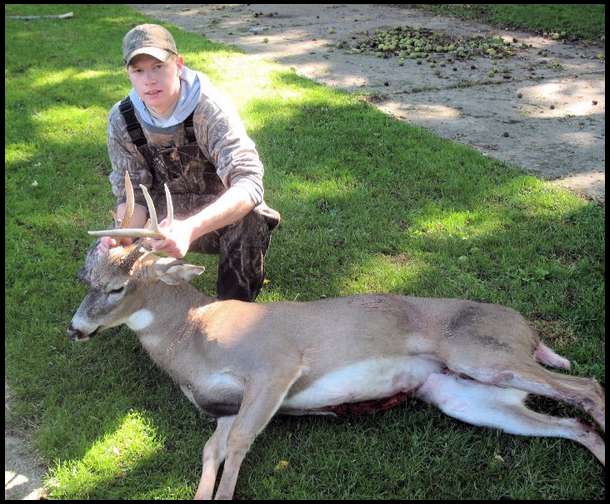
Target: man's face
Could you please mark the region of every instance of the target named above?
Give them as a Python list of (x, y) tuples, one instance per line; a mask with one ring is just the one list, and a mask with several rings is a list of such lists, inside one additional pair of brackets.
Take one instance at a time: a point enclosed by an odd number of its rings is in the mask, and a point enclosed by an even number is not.
[(183, 64), (183, 56), (173, 57), (163, 62), (149, 55), (143, 54), (133, 58), (128, 67), (128, 75), (133, 87), (147, 107), (160, 115), (164, 115), (173, 108), (180, 95), (180, 82), (179, 77)]

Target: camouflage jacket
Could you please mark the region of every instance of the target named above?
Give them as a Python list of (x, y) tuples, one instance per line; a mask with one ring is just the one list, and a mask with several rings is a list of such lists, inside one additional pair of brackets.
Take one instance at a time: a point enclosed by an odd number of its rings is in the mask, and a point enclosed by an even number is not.
[[(202, 85), (199, 101), (193, 114), (193, 124), (198, 146), (203, 154), (216, 168), (216, 172), (226, 188), (237, 186), (245, 189), (254, 205), (266, 206), (263, 201), (263, 167), (254, 143), (247, 133), (237, 112), (228, 100), (219, 93), (205, 76), (200, 75)], [(146, 161), (131, 140), (117, 102), (112, 108), (109, 114), (108, 131), (108, 152), (113, 167), (109, 177), (113, 193), (117, 198), (117, 204), (124, 202), (124, 172), (128, 170), (135, 188), (142, 184), (150, 190), (152, 182), (152, 176)], [(161, 146), (172, 145), (180, 146), (185, 144), (185, 132), (182, 124), (167, 128), (155, 128), (142, 121), (136, 110), (136, 115), (149, 144)]]

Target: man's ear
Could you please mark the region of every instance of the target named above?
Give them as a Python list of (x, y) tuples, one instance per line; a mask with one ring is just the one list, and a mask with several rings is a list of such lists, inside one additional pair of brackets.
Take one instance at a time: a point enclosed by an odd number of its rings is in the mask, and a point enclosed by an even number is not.
[(201, 275), (205, 269), (203, 266), (198, 266), (184, 263), (183, 261), (172, 258), (161, 258), (154, 263), (154, 272), (156, 277), (160, 280), (169, 285), (177, 285), (181, 283), (189, 282), (197, 276)]

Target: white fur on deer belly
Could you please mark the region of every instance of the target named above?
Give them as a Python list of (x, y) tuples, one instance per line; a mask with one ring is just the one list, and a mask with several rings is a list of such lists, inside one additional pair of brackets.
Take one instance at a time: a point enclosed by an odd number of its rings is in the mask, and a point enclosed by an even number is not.
[(149, 326), (154, 320), (154, 316), (152, 312), (146, 309), (142, 309), (135, 312), (126, 320), (126, 324), (131, 330), (136, 331), (141, 330)]
[(311, 409), (340, 404), (386, 398), (400, 392), (408, 392), (420, 386), (431, 373), (440, 371), (441, 367), (439, 363), (420, 357), (407, 357), (371, 359), (352, 364), (326, 374), (314, 382), (306, 389), (291, 397), (284, 400), (281, 408), (292, 409)]

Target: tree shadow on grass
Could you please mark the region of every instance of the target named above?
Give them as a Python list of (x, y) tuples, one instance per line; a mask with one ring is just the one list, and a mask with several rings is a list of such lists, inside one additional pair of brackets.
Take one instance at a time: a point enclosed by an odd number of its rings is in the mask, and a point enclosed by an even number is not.
[[(586, 349), (579, 365), (584, 375), (590, 372), (603, 381), (603, 366), (596, 355), (603, 323), (600, 292), (603, 287), (603, 249), (599, 235), (603, 218), (598, 208), (549, 188), (537, 180), (498, 162), (487, 160), (463, 146), (445, 144), (423, 130), (395, 123), (363, 104), (313, 100), (282, 114), (275, 103), (253, 102), (247, 113), (264, 117), (263, 126), (251, 132), (266, 163), (268, 202), (283, 213), (283, 223), (275, 234), (267, 259), (269, 283), (261, 298), (304, 300), (366, 292), (385, 292), (438, 297), (463, 297), (509, 305), (543, 320), (562, 320), (578, 334), (577, 341), (569, 341), (561, 348)], [(157, 432), (173, 446), (199, 445), (179, 455), (190, 463), (170, 468), (175, 459), (167, 454), (143, 459), (125, 474), (94, 486), (93, 496), (111, 496), (144, 480), (154, 485), (176, 484), (187, 469), (192, 481), (197, 482), (201, 443), (212, 431), (211, 425), (193, 429), (193, 415), (176, 419), (176, 404), (190, 408), (173, 384), (152, 366), (142, 350), (128, 355), (124, 351), (135, 344), (116, 337), (82, 350), (81, 358), (92, 362), (83, 369), (76, 358), (69, 363), (84, 372), (77, 379), (92, 398), (104, 389), (126, 388), (122, 400), (136, 410), (155, 411)], [(85, 447), (119, 428), (121, 416), (115, 410), (105, 413), (100, 401), (103, 430), (91, 432)], [(39, 229), (50, 236), (68, 237), (75, 233), (69, 219), (41, 220)], [(67, 320), (81, 296), (73, 291), (61, 305)], [(72, 146), (57, 144), (52, 150), (66, 157)], [(49, 198), (47, 210), (61, 211), (61, 204)], [(137, 391), (120, 384), (141, 381), (142, 389)], [(72, 261), (75, 271), (81, 264), (77, 252)], [(346, 444), (358, 431), (344, 434)], [(136, 365), (136, 374), (121, 375)], [(215, 274), (204, 280), (209, 289)], [(57, 379), (68, 370), (60, 366)], [(288, 418), (279, 425), (295, 425)], [(65, 345), (62, 334), (56, 344)], [(121, 337), (132, 334), (123, 328)], [(282, 133), (293, 130), (295, 137)], [(70, 278), (57, 281), (70, 284)], [(156, 391), (146, 398), (146, 391)]]

